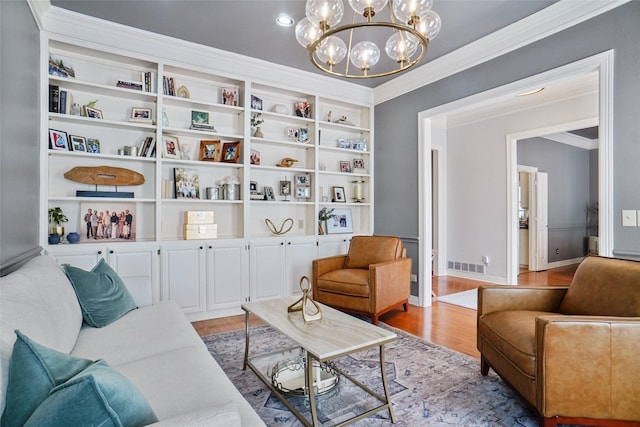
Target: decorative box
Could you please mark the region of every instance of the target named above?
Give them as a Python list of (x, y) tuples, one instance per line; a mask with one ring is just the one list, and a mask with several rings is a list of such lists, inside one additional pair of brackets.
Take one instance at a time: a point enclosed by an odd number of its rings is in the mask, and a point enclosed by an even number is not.
[(184, 216), (184, 224), (214, 224), (214, 211), (185, 211)]
[(183, 229), (184, 231), (184, 240), (199, 239), (217, 239), (217, 224), (185, 224)]

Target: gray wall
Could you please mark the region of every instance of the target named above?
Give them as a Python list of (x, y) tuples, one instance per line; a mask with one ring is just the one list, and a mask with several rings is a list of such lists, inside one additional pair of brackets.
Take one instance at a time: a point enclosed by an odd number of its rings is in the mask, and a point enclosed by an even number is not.
[(40, 136), (39, 85), (40, 78), (39, 49), (39, 32), (26, 1), (22, 0), (0, 0), (0, 91), (1, 95), (0, 110), (0, 265), (4, 266), (8, 262), (28, 253), (38, 246), (40, 217), (39, 206), (39, 146)]
[[(615, 48), (613, 137), (614, 213), (614, 254), (635, 253), (640, 257), (640, 228), (621, 227), (621, 209), (640, 209), (640, 163), (640, 82), (638, 76), (640, 65), (640, 49), (636, 41), (640, 38), (640, 1), (633, 1), (602, 15), (493, 60), (378, 105), (375, 109), (376, 155), (375, 228), (376, 234), (392, 234), (404, 236), (418, 236), (418, 131), (417, 114), (422, 111), (565, 65)], [(473, 256), (478, 259), (484, 254), (478, 253)], [(456, 161), (449, 156), (448, 163)]]
[(518, 141), (517, 152), (517, 160), (519, 165), (523, 165), (537, 167), (539, 172), (548, 173), (548, 261), (553, 262), (581, 257), (586, 254), (585, 239), (587, 235), (587, 207), (590, 203), (590, 151), (549, 140), (545, 138), (538, 137)]

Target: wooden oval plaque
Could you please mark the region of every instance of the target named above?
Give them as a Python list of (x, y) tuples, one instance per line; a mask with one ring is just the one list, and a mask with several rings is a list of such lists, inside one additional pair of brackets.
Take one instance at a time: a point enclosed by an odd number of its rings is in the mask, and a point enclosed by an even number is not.
[(143, 175), (135, 171), (129, 169), (109, 166), (98, 166), (96, 167), (76, 167), (64, 173), (64, 177), (70, 180), (86, 184), (119, 186), (124, 185), (140, 185), (144, 183), (145, 179)]

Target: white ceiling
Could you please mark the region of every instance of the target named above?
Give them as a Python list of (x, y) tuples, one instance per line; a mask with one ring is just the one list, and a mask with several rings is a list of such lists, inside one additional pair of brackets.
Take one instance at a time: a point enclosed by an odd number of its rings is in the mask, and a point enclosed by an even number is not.
[[(294, 27), (280, 27), (275, 24), (275, 18), (281, 13), (287, 13), (297, 21), (304, 18), (305, 0), (299, 0), (114, 0), (51, 0), (51, 5), (87, 15), (145, 30), (308, 71), (319, 72), (309, 61), (307, 52), (295, 40)], [(425, 64), (537, 12), (559, 0), (435, 0), (433, 9), (442, 17), (442, 31), (430, 44), (428, 52), (421, 64)], [(375, 87), (393, 78), (392, 77), (351, 80), (355, 83)], [(346, 13), (343, 22), (352, 19)]]

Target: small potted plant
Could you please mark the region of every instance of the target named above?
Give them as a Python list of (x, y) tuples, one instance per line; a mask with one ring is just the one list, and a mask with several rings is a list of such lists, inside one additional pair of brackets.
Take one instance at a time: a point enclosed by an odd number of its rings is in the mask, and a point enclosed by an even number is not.
[(256, 137), (261, 138), (264, 136), (261, 130), (260, 126), (264, 121), (261, 117), (261, 113), (253, 113), (251, 119), (251, 126), (255, 128), (257, 128), (256, 129), (253, 136)]
[(318, 233), (321, 235), (325, 234), (325, 228), (326, 221), (327, 221), (335, 216), (335, 214), (333, 214), (334, 209), (332, 209), (328, 210), (325, 206), (319, 211), (318, 220), (319, 220), (318, 225)]
[(64, 227), (62, 224), (68, 222), (68, 219), (60, 207), (56, 207), (48, 209), (49, 227), (49, 244), (58, 244), (64, 235)]

